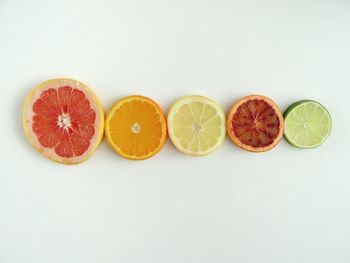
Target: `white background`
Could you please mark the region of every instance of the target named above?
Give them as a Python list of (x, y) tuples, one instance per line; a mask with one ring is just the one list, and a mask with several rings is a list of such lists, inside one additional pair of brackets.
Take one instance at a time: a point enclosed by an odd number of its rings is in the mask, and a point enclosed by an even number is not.
[[(349, 108), (350, 90), (350, 0), (292, 0), (288, 1), (182, 0), (59, 1), (27, 0), (0, 0), (0, 110), (1, 114), (0, 235), (0, 263), (6, 263), (147, 262), (292, 263), (350, 263), (350, 201), (349, 144), (350, 127)], [(158, 155), (146, 161), (127, 161), (115, 154), (104, 141), (91, 160), (76, 167), (56, 164), (42, 157), (27, 142), (21, 128), (21, 109), (26, 94), (41, 81), (57, 77), (72, 77), (90, 85), (102, 101), (106, 110), (118, 99), (129, 94), (143, 94), (156, 100), (166, 111), (175, 100), (185, 95), (202, 94), (216, 99), (227, 111), (235, 100), (242, 96), (254, 93), (263, 94), (275, 100), (283, 110), (294, 101), (307, 98), (319, 101), (329, 109), (333, 118), (333, 133), (325, 144), (314, 150), (297, 150), (283, 141), (271, 152), (255, 154), (238, 149), (227, 139), (222, 147), (214, 154), (201, 158), (189, 157), (178, 152), (169, 141)]]

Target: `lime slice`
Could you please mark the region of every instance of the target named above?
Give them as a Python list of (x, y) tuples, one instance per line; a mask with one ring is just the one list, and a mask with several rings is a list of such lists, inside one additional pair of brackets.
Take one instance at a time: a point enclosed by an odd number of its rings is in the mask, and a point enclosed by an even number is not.
[(178, 150), (184, 153), (195, 156), (201, 156), (209, 154), (216, 150), (224, 141), (226, 134), (226, 118), (223, 109), (214, 101), (206, 97), (195, 95), (197, 96), (187, 96), (175, 102), (169, 110), (167, 121), (168, 121), (168, 131), (170, 139)]
[(292, 145), (298, 148), (314, 148), (320, 146), (329, 136), (331, 132), (332, 124), (332, 120), (330, 115), (326, 108), (319, 103), (315, 101), (309, 100), (303, 100), (294, 103), (288, 107), (284, 114), (285, 120), (285, 125), (284, 136), (287, 141)]

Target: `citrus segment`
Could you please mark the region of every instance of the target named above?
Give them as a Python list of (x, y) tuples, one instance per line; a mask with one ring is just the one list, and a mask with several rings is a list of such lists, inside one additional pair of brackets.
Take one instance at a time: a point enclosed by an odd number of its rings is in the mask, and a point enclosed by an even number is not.
[(191, 155), (198, 156), (206, 155), (216, 150), (223, 142), (226, 134), (225, 129), (225, 114), (221, 107), (214, 101), (205, 97), (196, 95), (198, 96), (190, 96), (182, 98), (173, 104), (168, 114), (168, 130), (170, 138), (177, 149), (184, 153)]
[(319, 103), (315, 101), (309, 100), (303, 100), (294, 103), (288, 107), (284, 114), (285, 118), (285, 128), (284, 135), (287, 141), (292, 145), (299, 148), (314, 148), (322, 144), (329, 136), (331, 132), (332, 126), (332, 120), (330, 115), (326, 108)]
[(152, 100), (143, 96), (130, 96), (122, 99), (115, 104), (107, 115), (105, 131), (107, 140), (113, 149), (122, 156), (128, 159), (139, 160), (146, 159), (156, 154), (164, 145), (166, 138), (166, 123), (164, 115), (160, 107)]
[(234, 104), (229, 113), (227, 119), (227, 129), (230, 139), (238, 146), (246, 150), (254, 152), (261, 152), (269, 150), (275, 146), (276, 146), (282, 137), (283, 133), (283, 117), (277, 105), (273, 101), (266, 97), (258, 95), (253, 95), (242, 98)]
[(74, 164), (79, 163), (87, 159), (96, 149), (100, 143), (103, 136), (104, 114), (102, 107), (98, 99), (87, 86), (78, 81), (69, 79), (55, 79), (46, 81), (39, 85), (27, 96), (23, 110), (23, 127), (28, 139), (31, 144), (45, 156), (55, 161), (66, 164)]

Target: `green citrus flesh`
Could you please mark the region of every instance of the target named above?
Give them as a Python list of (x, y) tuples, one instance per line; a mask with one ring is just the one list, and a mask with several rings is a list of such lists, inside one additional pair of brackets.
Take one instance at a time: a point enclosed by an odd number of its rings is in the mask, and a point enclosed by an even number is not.
[(298, 148), (314, 148), (320, 146), (329, 136), (331, 132), (332, 126), (332, 120), (330, 115), (326, 108), (319, 103), (315, 101), (309, 100), (303, 100), (294, 103), (288, 107), (284, 114), (285, 120), (284, 136), (287, 141), (292, 145)]

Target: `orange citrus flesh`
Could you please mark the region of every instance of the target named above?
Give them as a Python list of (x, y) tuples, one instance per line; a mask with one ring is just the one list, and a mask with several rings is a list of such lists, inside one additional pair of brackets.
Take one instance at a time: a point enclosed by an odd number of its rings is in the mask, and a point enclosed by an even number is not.
[(27, 96), (23, 111), (23, 124), (24, 130), (30, 143), (45, 156), (55, 161), (66, 164), (74, 164), (79, 163), (87, 159), (95, 150), (102, 140), (103, 134), (104, 112), (98, 100), (88, 87), (80, 82), (69, 79), (54, 79), (42, 83), (38, 86)]
[(106, 138), (111, 147), (119, 154), (125, 158), (133, 160), (141, 160), (146, 159), (156, 154), (163, 146), (165, 142), (167, 133), (166, 122), (163, 112), (156, 102), (146, 97), (137, 95), (123, 98), (115, 104), (107, 115), (105, 130)]
[(230, 139), (238, 146), (246, 150), (254, 152), (263, 152), (271, 149), (276, 146), (281, 139), (283, 134), (283, 116), (277, 105), (270, 99), (266, 97), (258, 95), (251, 95), (253, 96), (248, 96), (241, 99), (236, 103), (234, 105), (230, 111), (227, 118), (227, 129)]

